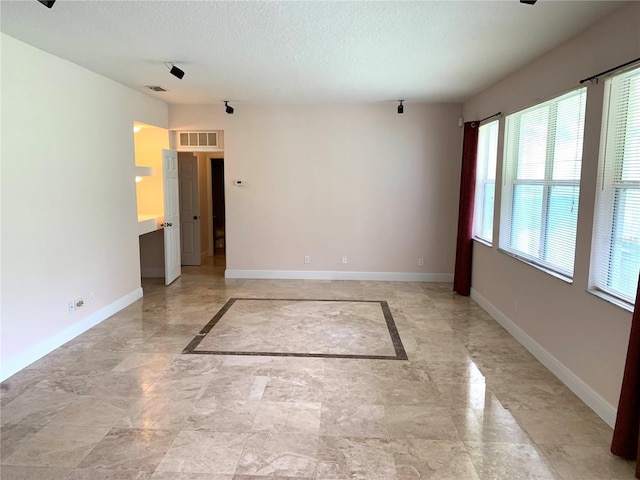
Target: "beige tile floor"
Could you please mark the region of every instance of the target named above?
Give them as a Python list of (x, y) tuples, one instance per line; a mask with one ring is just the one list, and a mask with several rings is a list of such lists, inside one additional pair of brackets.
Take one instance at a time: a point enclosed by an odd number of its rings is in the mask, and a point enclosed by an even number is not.
[(190, 352), (215, 352), (278, 353), (300, 356), (348, 355), (363, 357), (379, 356), (397, 357), (381, 303), (377, 301), (343, 301), (292, 299), (283, 300), (263, 299), (233, 299), (224, 307), (222, 316), (217, 315), (212, 322), (214, 331), (197, 339), (198, 343)]
[[(444, 480), (591, 479), (633, 479), (633, 465), (608, 454), (611, 431), (605, 424), (470, 299), (453, 295), (450, 284), (337, 281), (224, 280), (221, 267), (210, 263), (204, 267), (184, 269), (182, 277), (168, 288), (155, 281), (144, 281), (144, 298), (5, 381), (0, 396), (1, 479), (233, 480), (302, 479), (335, 480), (358, 479), (381, 480), (438, 479)], [(179, 353), (230, 297), (387, 300), (408, 355), (409, 361), (255, 356), (185, 355)]]

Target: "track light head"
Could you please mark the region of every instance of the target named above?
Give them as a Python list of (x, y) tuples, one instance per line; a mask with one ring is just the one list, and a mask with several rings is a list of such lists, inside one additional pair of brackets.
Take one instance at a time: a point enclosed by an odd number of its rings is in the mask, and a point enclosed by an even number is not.
[(533, 5), (535, 4), (537, 0), (520, 0), (520, 3), (531, 5)]
[(50, 9), (52, 8), (56, 1), (57, 0), (38, 0), (39, 2), (45, 6)]
[(404, 113), (404, 109), (403, 102), (405, 100), (399, 100), (400, 103), (399, 104), (397, 108), (397, 112), (398, 114), (402, 114)]
[(181, 79), (184, 77), (185, 73), (184, 71), (172, 64), (171, 63), (170, 73), (179, 79)]
[(225, 110), (227, 114), (231, 114), (230, 115), (234, 113), (234, 109), (232, 106), (228, 105), (228, 101), (224, 101), (225, 106)]

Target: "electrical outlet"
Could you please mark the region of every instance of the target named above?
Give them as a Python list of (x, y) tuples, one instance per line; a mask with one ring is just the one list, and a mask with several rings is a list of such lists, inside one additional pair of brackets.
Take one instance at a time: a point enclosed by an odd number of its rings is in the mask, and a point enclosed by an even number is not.
[(83, 307), (84, 305), (84, 300), (81, 298), (77, 299), (76, 299), (74, 303), (75, 305), (75, 309), (78, 309)]
[(75, 302), (73, 300), (69, 300), (71, 301), (68, 301), (68, 311), (69, 313), (73, 313), (75, 310)]
[(347, 256), (342, 256), (342, 264), (347, 264)]
[(304, 259), (304, 263), (306, 264), (310, 264), (310, 256), (305, 256)]
[(419, 258), (418, 261), (418, 265), (420, 266), (424, 266), (424, 260), (423, 258)]

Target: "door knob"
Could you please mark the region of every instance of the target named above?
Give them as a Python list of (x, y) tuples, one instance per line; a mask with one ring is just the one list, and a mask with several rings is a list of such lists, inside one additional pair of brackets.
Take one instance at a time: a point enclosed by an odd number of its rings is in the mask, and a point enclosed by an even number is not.
[(194, 220), (198, 220), (199, 218), (200, 217), (196, 215), (194, 216), (193, 217)]
[(172, 226), (172, 223), (167, 223), (167, 226), (170, 227)]
[(164, 223), (160, 225), (163, 227), (171, 227), (172, 225), (172, 223)]

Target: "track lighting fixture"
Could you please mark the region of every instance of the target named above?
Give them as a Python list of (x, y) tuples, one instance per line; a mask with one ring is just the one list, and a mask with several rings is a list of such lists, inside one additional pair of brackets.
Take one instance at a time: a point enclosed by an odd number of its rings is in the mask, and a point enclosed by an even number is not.
[(177, 67), (172, 63), (165, 63), (166, 67), (170, 69), (170, 73), (179, 79), (181, 79), (184, 77), (185, 73), (184, 71)]
[(531, 5), (533, 5), (535, 4), (537, 0), (520, 0), (520, 3)]
[(56, 0), (38, 0), (39, 2), (48, 8), (51, 9), (53, 5), (54, 5)]
[(230, 115), (234, 113), (234, 109), (232, 106), (228, 105), (228, 101), (224, 101), (225, 106), (225, 110), (227, 114), (231, 114)]
[(399, 104), (397, 108), (397, 113), (399, 114), (403, 114), (404, 112), (403, 101), (405, 100), (399, 100), (400, 103)]

